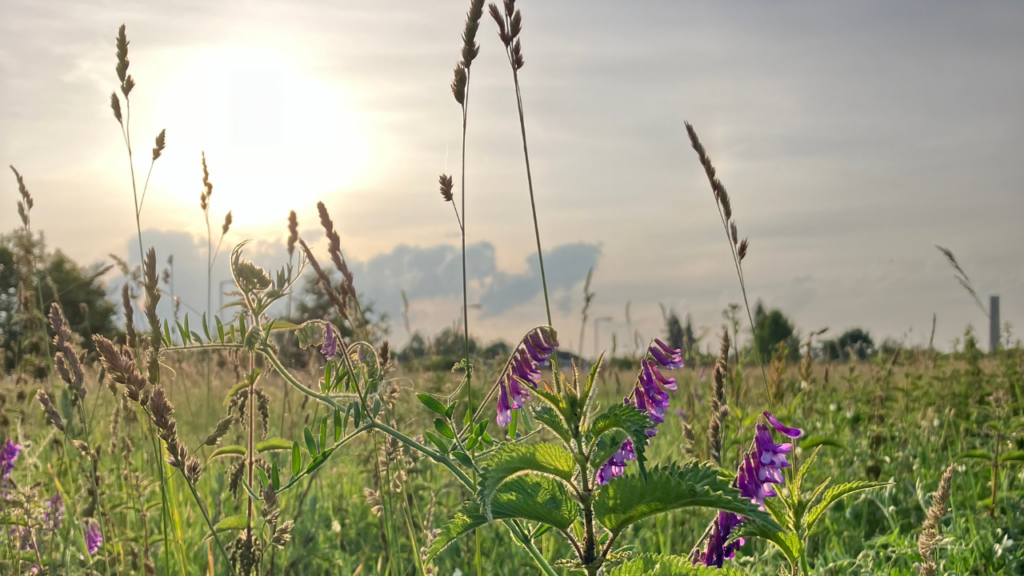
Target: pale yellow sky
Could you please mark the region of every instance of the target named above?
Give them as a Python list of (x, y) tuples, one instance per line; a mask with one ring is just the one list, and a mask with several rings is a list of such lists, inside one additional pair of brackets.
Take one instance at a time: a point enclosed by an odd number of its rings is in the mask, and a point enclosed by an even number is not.
[[(932, 245), (952, 247), (983, 294), (1002, 293), (1005, 320), (1024, 317), (1022, 133), (1024, 7), (1010, 2), (963, 8), (957, 3), (763, 3), (593, 2), (585, 5), (520, 0), (524, 21), (523, 91), (543, 238), (563, 274), (554, 298), (564, 336), (576, 338), (582, 278), (594, 264), (595, 313), (615, 318), (602, 329), (625, 339), (624, 305), (631, 300), (634, 321), (648, 337), (660, 328), (659, 302), (693, 316), (697, 325), (718, 326), (721, 308), (740, 298), (710, 193), (683, 130), (683, 120), (694, 122), (731, 193), (741, 231), (752, 239), (746, 271), (752, 294), (791, 314), (801, 328), (864, 326), (876, 334), (923, 342), (934, 311), (939, 317), (937, 341), (948, 343), (969, 323), (984, 324)], [(127, 23), (134, 79), (132, 133), (138, 178), (144, 179), (154, 135), (166, 127), (168, 147), (154, 170), (141, 222), (158, 250), (175, 253), (182, 284), (198, 277), (204, 260), (200, 152), (205, 150), (215, 186), (211, 212), (216, 229), (229, 208), (235, 222), (226, 244), (255, 237), (267, 259), (280, 258), (288, 209), (296, 209), (305, 234), (316, 235), (315, 202), (324, 199), (337, 221), (348, 257), (364, 268), (356, 286), (394, 315), (401, 289), (413, 296), (414, 328), (430, 332), (456, 319), (461, 286), (439, 272), (457, 262), (455, 221), (436, 191), (437, 174), (459, 169), (460, 114), (448, 88), (467, 2), (104, 2), (4, 0), (0, 37), (0, 161), (18, 167), (36, 198), (34, 222), (54, 245), (85, 264), (130, 251), (135, 229), (125, 149), (107, 102), (116, 85), (113, 38), (120, 23)], [(544, 319), (536, 279), (527, 262), (534, 248), (511, 75), (489, 20), (480, 27), (481, 56), (474, 65), (467, 169), (469, 242), (482, 244), (471, 300), (483, 303), (471, 329), (486, 336), (509, 338)], [(0, 186), (0, 230), (16, 226), (14, 179)]]

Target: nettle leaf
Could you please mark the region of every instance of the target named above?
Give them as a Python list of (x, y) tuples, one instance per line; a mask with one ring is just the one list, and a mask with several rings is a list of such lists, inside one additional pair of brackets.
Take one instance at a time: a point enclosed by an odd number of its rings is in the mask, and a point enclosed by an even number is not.
[[(562, 483), (549, 477), (533, 475), (520, 475), (502, 484), (492, 499), (492, 520), (501, 520), (519, 518), (541, 523), (565, 531), (580, 518), (581, 509)], [(492, 521), (480, 510), (479, 504), (473, 502), (465, 504), (462, 509), (445, 527), (431, 545), (425, 561), (429, 562), (458, 538)]]
[(704, 507), (729, 511), (767, 525), (774, 530), (782, 530), (769, 513), (761, 510), (749, 500), (742, 497), (739, 491), (729, 485), (728, 481), (719, 477), (715, 467), (692, 460), (681, 466), (674, 464), (666, 466), (660, 465), (650, 471), (646, 481), (634, 473), (614, 479), (601, 489), (594, 504), (594, 512), (601, 524), (615, 535), (628, 526), (647, 517), (689, 507)]
[(871, 482), (863, 481), (855, 481), (834, 486), (826, 491), (820, 503), (815, 506), (808, 512), (805, 522), (806, 533), (810, 533), (816, 523), (830, 506), (839, 500), (855, 493), (873, 489), (890, 485), (889, 483)]
[(575, 469), (575, 460), (572, 454), (560, 446), (549, 444), (519, 445), (514, 444), (505, 444), (492, 455), (481, 475), (479, 483), (478, 498), (486, 515), (491, 516), (492, 500), (498, 488), (511, 478), (523, 473), (533, 473), (557, 478), (571, 484)]
[(596, 468), (602, 465), (616, 453), (619, 451), (622, 445), (629, 437), (626, 432), (620, 429), (613, 429), (599, 438), (591, 456), (591, 460)]
[[(587, 431), (587, 441), (589, 445), (600, 440), (602, 436), (611, 431), (617, 429), (626, 433), (633, 441), (633, 448), (642, 478), (646, 479), (647, 475), (645, 451), (648, 439), (646, 431), (656, 426), (646, 413), (632, 406), (623, 404), (614, 404), (603, 413), (596, 417)], [(605, 461), (592, 460), (592, 464), (596, 469)]]
[(572, 439), (571, 435), (566, 426), (565, 422), (558, 412), (548, 405), (542, 405), (538, 407), (534, 406), (531, 407), (534, 417), (560, 438), (567, 444), (571, 445)]
[(665, 556), (653, 554), (644, 554), (633, 557), (605, 574), (609, 576), (743, 576), (743, 572), (727, 567), (719, 568), (694, 565), (687, 557), (673, 556)]
[(742, 538), (761, 538), (774, 544), (787, 559), (792, 566), (799, 566), (799, 560), (803, 553), (804, 543), (796, 533), (789, 531), (777, 531), (765, 525), (754, 522), (744, 522), (731, 533), (728, 541), (732, 542)]

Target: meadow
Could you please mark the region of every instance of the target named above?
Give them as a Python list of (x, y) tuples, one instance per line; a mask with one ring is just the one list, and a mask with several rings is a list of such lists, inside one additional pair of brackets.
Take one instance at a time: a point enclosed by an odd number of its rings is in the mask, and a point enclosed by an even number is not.
[[(732, 259), (742, 300), (724, 311), (724, 326), (694, 341), (667, 318), (664, 335), (587, 359), (560, 348), (559, 335), (593, 326), (585, 307), (578, 326), (553, 326), (544, 271), (542, 234), (533, 187), (519, 73), (523, 68), (522, 17), (513, 0), (489, 6), (471, 1), (450, 88), (463, 120), (462, 174), (440, 174), (438, 203), (451, 203), (463, 253), (463, 311), (455, 328), (398, 349), (387, 341), (383, 324), (349, 268), (334, 220), (324, 204), (317, 205), (326, 245), (308, 245), (293, 214), (280, 218), (288, 234), (289, 264), (275, 271), (246, 258), (246, 242), (221, 248), (233, 218), (210, 220), (214, 178), (204, 155), (201, 210), (208, 232), (208, 262), (227, 257), (234, 281), (224, 312), (159, 316), (158, 303), (174, 295), (165, 255), (143, 245), (142, 224), (149, 176), (167, 144), (163, 131), (141, 152), (131, 140), (129, 44), (125, 25), (117, 31), (111, 111), (120, 128), (129, 161), (141, 267), (116, 262), (126, 280), (118, 302), (107, 302), (99, 273), (61, 264), (32, 227), (31, 175), (13, 170), (22, 225), (4, 237), (0, 279), (6, 282), (0, 412), (0, 574), (187, 574), (494, 575), (885, 574), (1024, 575), (1024, 350), (1007, 325), (999, 351), (985, 353), (969, 326), (951, 352), (894, 343), (868, 349), (838, 346), (820, 333), (772, 340), (757, 337), (767, 315), (749, 304), (743, 262), (756, 254), (737, 226), (731, 198), (694, 126), (686, 125), (696, 161), (706, 173)], [(465, 157), (472, 71), (485, 23), (491, 47), (505, 49), (517, 99), (529, 203), (548, 316), (512, 343), (485, 347), (472, 339), (465, 273)], [(970, 297), (978, 296), (950, 252), (945, 253)], [(96, 287), (88, 305), (81, 287)]]

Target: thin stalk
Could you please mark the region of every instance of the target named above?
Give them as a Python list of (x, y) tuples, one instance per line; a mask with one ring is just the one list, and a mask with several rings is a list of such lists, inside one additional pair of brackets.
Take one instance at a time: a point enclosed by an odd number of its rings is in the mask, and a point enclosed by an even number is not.
[[(469, 349), (468, 308), (466, 246), (466, 209), (465, 200), (466, 196), (465, 185), (466, 141), (470, 78), (470, 69), (466, 68), (466, 85), (462, 107), (462, 132), (461, 155), (461, 184), (462, 192), (461, 196), (462, 214), (460, 222), (462, 259), (463, 307), (464, 333), (465, 371), (467, 383), (467, 399), (468, 405), (467, 409), (469, 413), (473, 413), (472, 388), (472, 371), (470, 366)], [(469, 426), (473, 426), (474, 422), (470, 420)]]

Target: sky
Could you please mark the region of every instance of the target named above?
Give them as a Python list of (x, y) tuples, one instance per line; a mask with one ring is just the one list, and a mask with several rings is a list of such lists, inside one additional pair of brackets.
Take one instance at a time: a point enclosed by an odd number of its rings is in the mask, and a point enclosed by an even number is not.
[[(534, 186), (554, 320), (564, 347), (578, 349), (584, 278), (593, 267), (591, 319), (601, 318), (597, 346), (630, 349), (630, 329), (647, 339), (662, 331), (662, 306), (690, 316), (699, 329), (718, 330), (723, 307), (742, 298), (709, 185), (685, 135), (684, 120), (693, 123), (730, 194), (739, 230), (752, 246), (744, 263), (748, 295), (788, 314), (803, 334), (827, 326), (831, 336), (856, 325), (914, 346), (927, 343), (934, 313), (936, 345), (947, 349), (970, 323), (987, 343), (987, 319), (956, 281), (936, 244), (952, 249), (986, 303), (991, 293), (1002, 297), (1002, 320), (1024, 328), (1024, 66), (1024, 4), (1016, 2), (694, 2), (597, 0), (585, 3), (521, 0), (525, 65), (520, 74)], [(150, 176), (139, 224), (145, 244), (174, 257), (176, 294), (191, 311), (206, 309), (207, 226), (199, 207), (204, 151), (214, 187), (209, 210), (215, 244), (226, 211), (234, 218), (213, 270), (214, 306), (231, 246), (249, 238), (246, 255), (270, 269), (284, 264), (287, 211), (296, 210), (302, 235), (326, 259), (326, 242), (317, 222), (316, 201), (325, 201), (338, 229), (360, 293), (392, 317), (392, 341), (406, 341), (401, 294), (408, 296), (410, 330), (429, 334), (458, 321), (462, 301), (458, 224), (437, 190), (437, 176), (460, 171), (461, 111), (448, 88), (469, 1), (113, 2), (0, 0), (0, 160), (19, 169), (35, 199), (33, 227), (45, 231), (47, 242), (85, 265), (110, 260), (109, 253), (138, 262), (131, 173), (121, 132), (108, 104), (116, 85), (114, 39), (121, 23), (127, 26), (132, 77), (130, 133), (139, 194), (146, 178), (154, 136), (166, 128), (168, 146)], [(494, 23), (485, 16), (478, 38), (482, 50), (472, 69), (466, 168), (466, 194), (470, 330), (482, 338), (513, 340), (545, 319), (514, 88)], [(0, 188), (0, 231), (18, 226), (16, 181), (9, 173)], [(588, 326), (584, 353), (594, 354), (594, 329)]]

